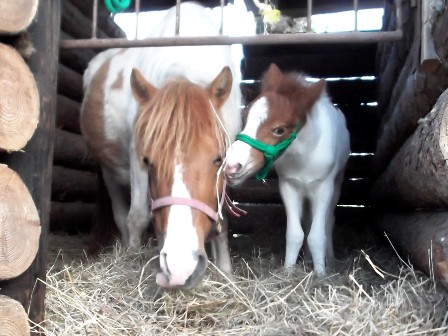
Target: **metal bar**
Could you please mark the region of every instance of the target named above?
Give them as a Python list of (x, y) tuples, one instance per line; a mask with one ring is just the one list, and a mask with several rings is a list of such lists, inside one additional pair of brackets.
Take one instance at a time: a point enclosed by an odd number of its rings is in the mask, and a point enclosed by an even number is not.
[(359, 8), (358, 4), (358, 0), (354, 0), (354, 27), (354, 31), (358, 31), (358, 6)]
[(224, 18), (224, 4), (225, 0), (221, 0), (220, 2), (221, 12), (221, 22), (219, 32), (220, 35), (223, 35)]
[(97, 26), (98, 8), (98, 0), (94, 0), (93, 4), (92, 21), (92, 39), (96, 39), (97, 35)]
[(128, 48), (133, 47), (151, 47), (174, 46), (179, 46), (222, 45), (240, 44), (253, 45), (262, 45), (271, 44), (275, 45), (282, 44), (324, 44), (347, 43), (357, 43), (359, 44), (396, 41), (402, 39), (403, 35), (403, 31), (391, 31), (387, 32), (361, 32), (316, 34), (312, 33), (308, 34), (277, 34), (250, 36), (223, 36), (180, 37), (150, 38), (139, 40), (127, 40), (126, 38), (96, 39), (61, 40), (59, 48), (107, 48), (124, 47)]
[(135, 39), (138, 39), (138, 30), (139, 22), (140, 4), (140, 0), (136, 0), (135, 3), (135, 12), (136, 16), (135, 31)]
[(402, 14), (401, 1), (395, 1), (396, 7), (396, 31), (398, 31), (402, 32)]
[(307, 5), (307, 32), (311, 32), (311, 24), (312, 10), (313, 4), (312, 0), (308, 0)]
[(180, 6), (181, 0), (177, 0), (176, 3), (176, 19), (175, 32), (175, 36), (179, 36), (180, 24)]

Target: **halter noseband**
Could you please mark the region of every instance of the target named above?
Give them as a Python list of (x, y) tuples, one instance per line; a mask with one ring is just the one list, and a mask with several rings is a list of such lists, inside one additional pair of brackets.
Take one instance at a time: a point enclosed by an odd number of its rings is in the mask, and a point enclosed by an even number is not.
[(288, 138), (281, 141), (275, 145), (269, 145), (264, 143), (245, 134), (240, 133), (236, 136), (236, 140), (239, 140), (262, 152), (265, 158), (266, 162), (265, 164), (256, 175), (256, 180), (264, 180), (273, 164), (274, 160), (289, 147), (289, 145), (295, 140), (298, 131), (300, 127), (300, 122), (295, 128)]
[(215, 222), (218, 222), (219, 217), (217, 212), (210, 207), (204, 203), (198, 200), (190, 198), (176, 197), (172, 196), (163, 197), (155, 200), (153, 200), (151, 208), (153, 211), (160, 208), (168, 206), (177, 205), (185, 205), (198, 210), (204, 213)]

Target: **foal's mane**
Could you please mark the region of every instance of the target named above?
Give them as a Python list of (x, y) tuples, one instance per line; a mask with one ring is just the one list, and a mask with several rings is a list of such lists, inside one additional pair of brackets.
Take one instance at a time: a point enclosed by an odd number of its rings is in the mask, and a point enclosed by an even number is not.
[(194, 154), (193, 150), (199, 147), (204, 140), (204, 134), (209, 134), (219, 141), (220, 151), (224, 151), (224, 144), (221, 130), (207, 93), (205, 89), (183, 78), (168, 81), (162, 88), (161, 87), (147, 105), (143, 105), (137, 118), (135, 126), (137, 151), (140, 158), (147, 156), (149, 161), (159, 167), (156, 180), (168, 180), (173, 174), (175, 156), (182, 161)]

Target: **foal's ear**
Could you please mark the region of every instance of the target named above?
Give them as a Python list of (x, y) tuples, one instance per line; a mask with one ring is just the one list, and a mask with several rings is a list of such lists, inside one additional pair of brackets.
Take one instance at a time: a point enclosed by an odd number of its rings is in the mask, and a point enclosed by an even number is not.
[(264, 74), (262, 80), (263, 89), (266, 90), (275, 90), (278, 86), (284, 75), (277, 65), (273, 63), (271, 63), (268, 69)]
[(233, 81), (233, 77), (230, 68), (227, 66), (225, 66), (218, 75), (213, 81), (210, 85), (208, 89), (209, 90), (210, 98), (213, 104), (216, 108), (220, 108), (222, 106), (229, 96), (231, 91)]
[(155, 94), (156, 90), (144, 77), (138, 69), (134, 68), (132, 71), (130, 79), (131, 87), (133, 95), (139, 104), (143, 103), (150, 100)]
[(321, 95), (325, 89), (326, 82), (325, 79), (320, 79), (319, 81), (312, 85), (308, 87), (306, 87), (307, 95), (308, 96), (311, 103), (311, 105), (318, 100)]

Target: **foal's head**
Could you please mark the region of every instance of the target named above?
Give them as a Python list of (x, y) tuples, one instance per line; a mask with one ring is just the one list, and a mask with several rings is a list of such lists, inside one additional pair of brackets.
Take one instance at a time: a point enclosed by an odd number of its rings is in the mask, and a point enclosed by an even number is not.
[(258, 172), (257, 177), (264, 178), (276, 157), (281, 154), (294, 139), (296, 134), (305, 125), (307, 114), (311, 111), (312, 107), (324, 91), (325, 81), (321, 80), (314, 84), (305, 83), (296, 73), (283, 74), (275, 64), (271, 64), (269, 68), (263, 76), (261, 92), (246, 109), (244, 113), (245, 125), (243, 130), (229, 149), (227, 155), (226, 175), (228, 183), (233, 186), (241, 184), (249, 177)]
[(207, 265), (207, 256), (204, 245), (208, 237), (214, 234), (218, 227), (218, 197), (220, 200), (223, 187), (223, 175), (220, 169), (226, 148), (226, 140), (219, 120), (221, 107), (229, 96), (232, 85), (232, 73), (226, 66), (217, 77), (205, 88), (195, 84), (183, 78), (172, 80), (157, 89), (147, 82), (139, 71), (134, 69), (131, 78), (131, 84), (133, 93), (140, 105), (140, 111), (135, 124), (135, 136), (137, 155), (143, 167), (148, 171), (149, 185), (149, 193), (152, 199), (155, 230), (158, 240), (160, 255), (160, 270), (157, 276), (157, 282), (161, 287), (189, 289), (194, 287), (201, 281)]

